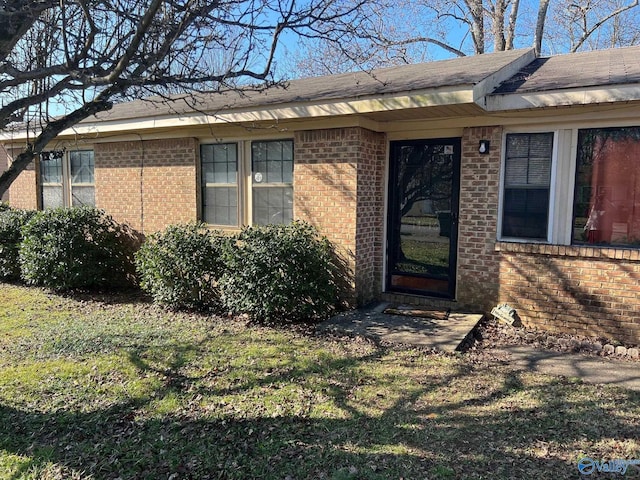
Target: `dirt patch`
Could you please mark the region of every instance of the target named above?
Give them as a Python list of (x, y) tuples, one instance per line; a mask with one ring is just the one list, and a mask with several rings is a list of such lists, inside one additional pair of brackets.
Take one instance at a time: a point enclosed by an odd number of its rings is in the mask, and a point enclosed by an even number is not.
[(638, 345), (622, 345), (609, 342), (605, 339), (575, 335), (551, 333), (523, 327), (512, 327), (493, 318), (485, 318), (476, 328), (466, 343), (464, 350), (468, 352), (480, 352), (505, 346), (526, 345), (539, 349), (563, 352), (579, 353), (585, 355), (606, 357), (623, 361), (640, 363), (640, 359), (637, 355), (638, 351)]

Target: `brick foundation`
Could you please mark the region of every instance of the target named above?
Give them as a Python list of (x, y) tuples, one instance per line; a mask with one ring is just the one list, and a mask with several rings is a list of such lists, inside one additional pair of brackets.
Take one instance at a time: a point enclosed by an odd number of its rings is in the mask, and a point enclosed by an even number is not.
[(640, 251), (607, 248), (506, 243), (501, 242), (496, 246), (501, 259), (500, 288), (500, 301), (508, 303), (516, 308), (525, 325), (552, 331), (564, 332), (588, 336), (597, 336), (633, 344), (640, 344)]

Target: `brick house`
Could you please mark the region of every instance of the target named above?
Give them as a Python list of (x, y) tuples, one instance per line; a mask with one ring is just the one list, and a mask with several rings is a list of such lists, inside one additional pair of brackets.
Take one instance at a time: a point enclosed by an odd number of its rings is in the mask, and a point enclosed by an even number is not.
[[(157, 103), (141, 100), (122, 104), (65, 132), (10, 188), (9, 201), (15, 207), (38, 208), (91, 203), (146, 235), (170, 224), (200, 220), (220, 229), (301, 219), (309, 221), (338, 246), (350, 263), (354, 296), (359, 305), (382, 298), (486, 311), (501, 301), (514, 306), (525, 324), (544, 329), (600, 336), (640, 344), (640, 47), (537, 58), (531, 50), (519, 50), (357, 73), (292, 81), (286, 87), (238, 95), (229, 93)], [(26, 140), (17, 132), (0, 138), (8, 158)]]

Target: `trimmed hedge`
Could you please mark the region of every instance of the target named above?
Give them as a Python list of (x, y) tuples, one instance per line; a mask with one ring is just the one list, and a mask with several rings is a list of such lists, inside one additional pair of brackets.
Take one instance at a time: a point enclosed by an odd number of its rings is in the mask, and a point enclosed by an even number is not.
[(34, 211), (15, 209), (0, 210), (0, 279), (7, 280), (16, 280), (20, 279), (21, 273), (19, 258), (19, 250), (23, 238), (21, 230), (26, 223), (37, 213)]
[(204, 310), (223, 310), (235, 314), (247, 314), (252, 320), (271, 322), (304, 322), (324, 319), (333, 312), (339, 304), (343, 288), (343, 266), (339, 262), (329, 241), (308, 224), (296, 221), (291, 224), (247, 227), (234, 237), (210, 231), (202, 224), (172, 225), (162, 232), (151, 235), (136, 253), (137, 240), (127, 226), (120, 225), (102, 211), (91, 207), (53, 209), (37, 212), (10, 209), (0, 213), (0, 279), (23, 279), (26, 283), (60, 291), (76, 289), (127, 287), (135, 283), (137, 269), (141, 288), (152, 296), (155, 302), (171, 309)]
[(126, 226), (120, 225), (102, 211), (92, 207), (81, 207), (77, 208), (59, 208), (37, 212), (22, 229), (23, 239), (19, 253), (22, 277), (28, 284), (41, 286), (60, 291), (74, 289), (113, 287), (118, 288), (130, 286), (135, 282), (133, 258), (136, 242), (131, 232)]
[(163, 232), (151, 235), (136, 254), (136, 265), (142, 289), (152, 296), (154, 301), (171, 309), (204, 310), (220, 308), (220, 296), (218, 281), (224, 269), (222, 254), (223, 245), (228, 240), (220, 235), (213, 234), (202, 224), (171, 225)]
[(244, 229), (225, 250), (226, 270), (220, 281), (224, 305), (230, 312), (248, 314), (253, 320), (273, 322), (289, 322), (312, 321), (326, 318), (335, 308), (338, 302), (338, 272), (335, 265), (332, 246), (325, 237), (320, 237), (316, 229), (304, 222), (294, 222), (288, 225), (255, 226)]

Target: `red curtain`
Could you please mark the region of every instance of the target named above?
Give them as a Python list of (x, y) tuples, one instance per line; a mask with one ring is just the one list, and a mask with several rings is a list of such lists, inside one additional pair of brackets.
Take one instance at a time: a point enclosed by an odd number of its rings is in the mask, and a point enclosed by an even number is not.
[(640, 180), (640, 171), (640, 142), (633, 139), (625, 139), (617, 140), (609, 137), (604, 141), (600, 138), (595, 143), (593, 150), (593, 166), (591, 182), (591, 196), (587, 222), (585, 228), (590, 243), (602, 243), (625, 244), (640, 240)]

